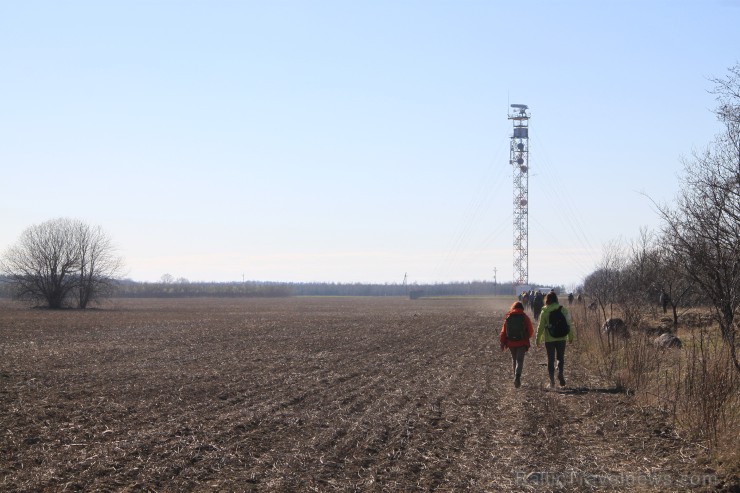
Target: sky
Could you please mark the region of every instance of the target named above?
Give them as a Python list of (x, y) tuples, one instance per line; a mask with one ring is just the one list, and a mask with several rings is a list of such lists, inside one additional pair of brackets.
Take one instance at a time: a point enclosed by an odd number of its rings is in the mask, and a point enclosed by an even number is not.
[(504, 1), (463, 0), (89, 1), (0, 1), (0, 253), (16, 243), (26, 228), (62, 216), (104, 228), (125, 263), (124, 278), (157, 282), (165, 274), (194, 281), (253, 281), (400, 283), (435, 283), (513, 279), (513, 171), (509, 162), (510, 104), (527, 104), (530, 110), (529, 239), (529, 282), (576, 286), (596, 267), (608, 245), (636, 238), (641, 228), (660, 228), (654, 203), (670, 203), (679, 190), (683, 159), (708, 145), (721, 128), (712, 112), (715, 104), (710, 78), (723, 77), (740, 59), (740, 0)]

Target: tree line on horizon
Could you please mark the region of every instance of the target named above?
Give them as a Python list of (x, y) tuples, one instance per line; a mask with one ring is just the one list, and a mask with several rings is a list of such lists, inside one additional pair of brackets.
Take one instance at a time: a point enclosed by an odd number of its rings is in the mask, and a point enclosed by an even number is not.
[[(453, 282), (428, 284), (364, 283), (308, 282), (280, 282), (258, 281), (234, 282), (190, 282), (182, 279), (178, 282), (141, 282), (128, 279), (114, 281), (109, 297), (126, 298), (177, 298), (200, 297), (230, 297), (234, 298), (312, 296), (365, 296), (412, 297), (463, 296), (514, 296), (515, 288), (513, 283), (495, 283), (488, 281)], [(0, 277), (0, 297), (14, 297), (14, 288), (12, 280), (7, 277)]]

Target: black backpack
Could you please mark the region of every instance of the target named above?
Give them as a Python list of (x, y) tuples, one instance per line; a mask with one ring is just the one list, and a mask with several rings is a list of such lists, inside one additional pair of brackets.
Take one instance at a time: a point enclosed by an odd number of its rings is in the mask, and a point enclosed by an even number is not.
[(505, 321), (505, 332), (507, 340), (516, 341), (524, 340), (527, 336), (524, 319), (524, 315), (519, 313), (513, 313), (508, 316)]
[(570, 330), (566, 317), (562, 312), (562, 306), (559, 306), (557, 309), (550, 312), (548, 320), (549, 321), (548, 328), (551, 337), (556, 338), (561, 338), (567, 336)]

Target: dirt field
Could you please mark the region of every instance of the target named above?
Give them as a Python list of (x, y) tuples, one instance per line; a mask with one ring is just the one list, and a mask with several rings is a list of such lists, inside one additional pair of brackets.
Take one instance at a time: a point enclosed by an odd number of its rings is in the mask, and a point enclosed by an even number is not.
[(0, 302), (0, 491), (571, 491), (729, 491), (735, 488), (703, 464), (704, 449), (681, 441), (656, 411), (629, 405), (629, 396), (611, 393), (572, 364), (566, 371), (568, 387), (547, 392), (544, 350), (528, 353), (521, 389), (514, 389), (510, 355), (499, 351), (498, 334), (506, 301), (479, 299), (290, 298), (242, 300), (117, 300), (100, 310), (54, 312), (28, 309), (5, 301)]

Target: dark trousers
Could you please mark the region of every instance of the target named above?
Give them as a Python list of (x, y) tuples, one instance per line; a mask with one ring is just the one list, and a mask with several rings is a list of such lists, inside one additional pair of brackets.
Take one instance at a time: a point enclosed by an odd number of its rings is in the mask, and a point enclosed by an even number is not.
[(509, 348), (512, 356), (514, 372), (515, 372), (515, 376), (521, 376), (523, 365), (524, 359), (527, 349), (525, 346), (520, 346), (522, 347)]
[(545, 344), (548, 360), (548, 372), (551, 379), (554, 378), (555, 370), (555, 359), (557, 356), (558, 366), (558, 374), (563, 376), (564, 364), (564, 356), (566, 344), (566, 341), (555, 341), (553, 342), (546, 342)]

